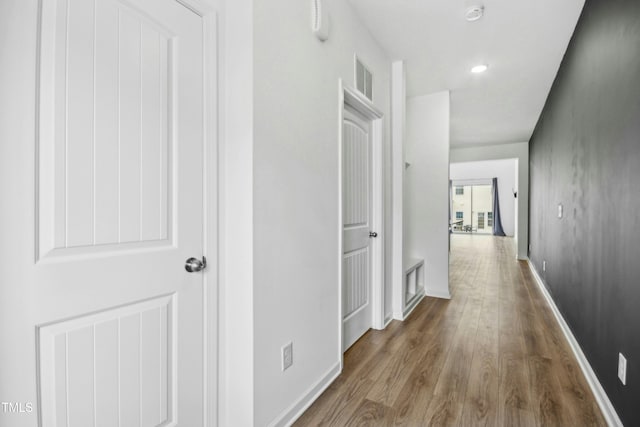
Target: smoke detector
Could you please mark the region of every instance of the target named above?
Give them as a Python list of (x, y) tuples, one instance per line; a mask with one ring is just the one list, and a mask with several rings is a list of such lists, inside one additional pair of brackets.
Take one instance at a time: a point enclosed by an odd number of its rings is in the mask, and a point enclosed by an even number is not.
[(469, 7), (465, 12), (465, 19), (470, 22), (478, 20), (483, 16), (484, 12), (484, 6), (482, 5), (476, 5)]

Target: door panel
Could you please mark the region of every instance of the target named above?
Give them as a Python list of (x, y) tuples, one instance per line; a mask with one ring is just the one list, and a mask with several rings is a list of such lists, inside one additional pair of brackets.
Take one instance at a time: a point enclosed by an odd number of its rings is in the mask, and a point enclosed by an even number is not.
[[(171, 179), (174, 168), (170, 130), (176, 128), (170, 97), (175, 90), (171, 75), (177, 65), (170, 49), (177, 39), (147, 15), (111, 0), (93, 2), (65, 0), (45, 5), (43, 16), (43, 31), (50, 26), (51, 34), (44, 40), (43, 70), (51, 70), (52, 82), (41, 86), (43, 103), (42, 118), (54, 128), (42, 127), (40, 150), (40, 221), (39, 234), (40, 256), (59, 255), (65, 249), (81, 247), (116, 249), (124, 247), (124, 243), (161, 241), (171, 239), (172, 197)], [(53, 23), (54, 15), (68, 13), (68, 19)]]
[[(10, 234), (15, 250), (28, 259), (10, 293), (12, 300), (21, 302), (19, 312), (5, 305), (14, 329), (8, 338), (12, 344), (0, 352), (3, 378), (9, 378), (0, 389), (17, 391), (6, 398), (33, 402), (43, 426), (80, 425), (178, 425), (199, 426), (203, 424), (204, 350), (203, 273), (187, 273), (184, 267), (187, 257), (203, 257), (204, 104), (203, 19), (175, 0), (50, 0), (41, 2), (38, 141), (35, 147), (35, 186), (24, 186), (29, 195), (21, 207), (37, 215), (29, 243), (17, 233)], [(36, 425), (35, 419), (19, 414), (2, 414), (2, 423), (18, 426)], [(16, 179), (28, 182), (29, 168), (13, 168)], [(33, 148), (26, 145), (14, 148), (19, 156)], [(38, 370), (35, 380), (28, 378), (36, 365)]]
[(344, 266), (345, 294), (343, 297), (344, 307), (343, 309), (344, 317), (347, 318), (369, 302), (369, 290), (368, 286), (369, 280), (369, 263), (370, 255), (368, 247), (345, 254), (344, 259)]
[(343, 191), (344, 199), (343, 225), (348, 228), (359, 227), (368, 227), (369, 219), (369, 149), (367, 123), (362, 123), (353, 115), (345, 113), (343, 147), (344, 177), (344, 187)]
[(369, 232), (371, 231), (371, 147), (372, 143), (370, 123), (354, 111), (345, 107), (343, 127), (343, 264), (342, 288), (343, 292), (343, 350), (349, 347), (372, 326), (371, 281), (371, 257)]
[(172, 315), (176, 302), (172, 295), (55, 323), (41, 327), (39, 331), (40, 356), (42, 367), (41, 378), (42, 414), (56, 414), (57, 425), (65, 425), (67, 418), (70, 424), (92, 425), (95, 418), (97, 425), (117, 425), (119, 417), (124, 425), (157, 425), (166, 420), (169, 414), (168, 399), (169, 382), (175, 369), (171, 356), (176, 353)]

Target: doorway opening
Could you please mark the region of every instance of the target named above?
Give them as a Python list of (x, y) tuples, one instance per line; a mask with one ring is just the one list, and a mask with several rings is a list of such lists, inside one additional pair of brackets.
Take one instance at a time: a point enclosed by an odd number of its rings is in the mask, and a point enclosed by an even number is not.
[(491, 234), (493, 225), (493, 210), (492, 187), (490, 181), (476, 180), (478, 181), (456, 181), (452, 182), (450, 197), (451, 210), (452, 214), (451, 223), (451, 229), (453, 233), (466, 233)]
[(369, 100), (354, 89), (341, 86), (340, 93), (339, 141), (341, 166), (339, 179), (340, 219), (339, 240), (340, 244), (339, 281), (340, 326), (339, 333), (341, 355), (361, 336), (371, 328), (384, 329), (384, 296), (383, 287), (384, 267), (383, 259), (384, 237), (382, 230), (383, 224), (382, 115)]

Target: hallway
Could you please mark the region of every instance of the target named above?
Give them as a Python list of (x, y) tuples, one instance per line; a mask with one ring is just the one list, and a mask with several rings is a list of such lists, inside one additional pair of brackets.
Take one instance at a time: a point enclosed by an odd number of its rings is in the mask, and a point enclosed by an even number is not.
[(605, 422), (572, 352), (536, 284), (525, 262), (514, 260), (514, 239), (472, 235), (452, 235), (450, 266), (451, 300), (425, 298), (405, 322), (394, 321), (383, 331), (369, 331), (344, 356), (344, 371), (297, 422), (295, 426), (358, 426), (362, 425), (381, 426), (521, 426), (605, 426)]

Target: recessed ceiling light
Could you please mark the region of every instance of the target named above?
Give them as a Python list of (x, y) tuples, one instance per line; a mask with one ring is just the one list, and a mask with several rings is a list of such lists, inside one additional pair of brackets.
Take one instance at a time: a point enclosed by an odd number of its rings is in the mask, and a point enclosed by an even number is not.
[(485, 72), (488, 68), (489, 67), (485, 64), (481, 64), (473, 67), (471, 70), (472, 73), (481, 73)]
[(465, 19), (470, 22), (478, 20), (483, 16), (484, 10), (484, 6), (480, 5), (476, 5), (469, 7), (465, 12)]

